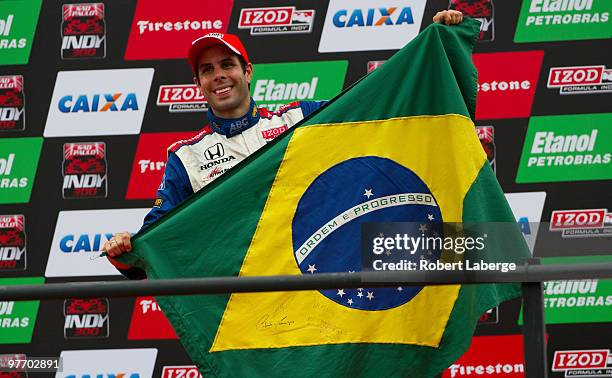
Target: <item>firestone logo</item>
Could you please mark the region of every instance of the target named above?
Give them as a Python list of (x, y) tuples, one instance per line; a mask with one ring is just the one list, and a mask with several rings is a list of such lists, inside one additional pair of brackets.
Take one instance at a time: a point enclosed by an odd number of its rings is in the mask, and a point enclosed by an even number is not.
[(186, 52), (186, 47), (195, 39), (205, 34), (213, 32), (226, 33), (233, 1), (229, 0), (219, 2), (195, 0), (180, 0), (180, 6), (164, 0), (138, 0), (136, 8), (125, 55), (125, 60), (160, 59), (184, 59)]
[(476, 109), (476, 119), (489, 119), (529, 117), (543, 58), (543, 51), (525, 51), (521, 52), (512, 52), (473, 54), (473, 60), (478, 72), (478, 95)]

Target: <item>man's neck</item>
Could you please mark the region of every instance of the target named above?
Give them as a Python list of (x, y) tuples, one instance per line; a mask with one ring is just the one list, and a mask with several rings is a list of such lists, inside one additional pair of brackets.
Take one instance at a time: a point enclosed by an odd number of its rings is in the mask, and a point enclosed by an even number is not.
[(250, 96), (238, 107), (233, 109), (229, 111), (218, 111), (214, 108), (212, 109), (215, 115), (218, 117), (226, 119), (233, 119), (243, 117), (250, 109)]
[(255, 102), (251, 98), (247, 109), (238, 115), (230, 118), (216, 114), (213, 108), (210, 108), (208, 116), (210, 123), (210, 125), (214, 131), (229, 138), (240, 133), (256, 124), (259, 120), (260, 116), (257, 108)]

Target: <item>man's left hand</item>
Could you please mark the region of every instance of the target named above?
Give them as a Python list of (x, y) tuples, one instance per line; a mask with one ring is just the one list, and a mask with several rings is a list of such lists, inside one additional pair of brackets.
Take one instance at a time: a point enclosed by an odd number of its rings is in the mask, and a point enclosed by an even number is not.
[(433, 18), (433, 22), (443, 23), (447, 25), (453, 25), (461, 23), (463, 19), (463, 15), (460, 11), (454, 10), (445, 10), (437, 13)]

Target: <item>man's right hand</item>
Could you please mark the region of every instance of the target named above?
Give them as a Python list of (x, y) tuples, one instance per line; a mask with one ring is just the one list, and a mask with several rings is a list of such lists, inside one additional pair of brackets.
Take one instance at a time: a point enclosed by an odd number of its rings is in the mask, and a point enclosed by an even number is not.
[(116, 257), (121, 255), (132, 250), (131, 241), (131, 235), (126, 232), (116, 234), (108, 241), (103, 245), (102, 251), (107, 253), (108, 257)]

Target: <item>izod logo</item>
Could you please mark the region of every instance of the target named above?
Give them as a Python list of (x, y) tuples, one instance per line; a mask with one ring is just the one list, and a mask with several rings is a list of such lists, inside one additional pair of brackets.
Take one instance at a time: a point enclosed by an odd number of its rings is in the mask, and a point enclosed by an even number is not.
[[(580, 350), (558, 351), (555, 352), (553, 360), (552, 371), (559, 372), (559, 371), (569, 373), (573, 376), (604, 377), (610, 375), (600, 370), (601, 374), (598, 373), (598, 369), (609, 369), (612, 364), (612, 359), (610, 354), (610, 350), (606, 349), (600, 350)], [(589, 371), (576, 371), (574, 375), (569, 372), (571, 370), (591, 370)]]

